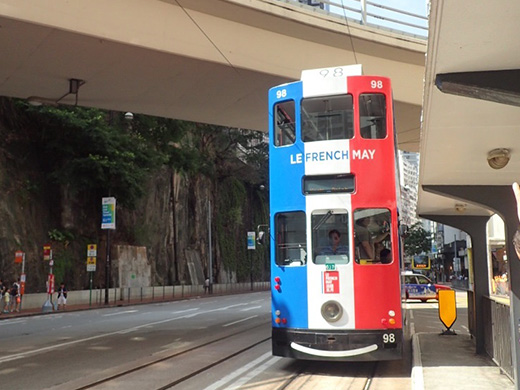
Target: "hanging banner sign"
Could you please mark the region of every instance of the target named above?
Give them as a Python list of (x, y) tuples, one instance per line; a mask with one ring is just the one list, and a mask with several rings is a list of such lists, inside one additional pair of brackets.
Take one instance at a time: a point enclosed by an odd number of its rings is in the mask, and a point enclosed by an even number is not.
[(24, 295), (25, 291), (26, 279), (26, 274), (21, 274), (20, 277), (20, 295)]
[(53, 294), (55, 291), (55, 283), (54, 274), (50, 274), (48, 275), (47, 288), (47, 293), (49, 294)]
[(102, 200), (102, 222), (101, 229), (111, 229), (116, 230), (116, 198), (112, 197), (103, 197)]

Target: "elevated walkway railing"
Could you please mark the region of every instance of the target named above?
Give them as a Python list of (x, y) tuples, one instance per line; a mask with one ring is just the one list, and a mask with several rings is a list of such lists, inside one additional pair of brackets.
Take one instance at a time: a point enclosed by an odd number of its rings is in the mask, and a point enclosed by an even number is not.
[(347, 22), (355, 22), (367, 26), (385, 29), (390, 31), (425, 39), (428, 33), (428, 18), (425, 10), (425, 15), (421, 15), (404, 10), (388, 6), (369, 0), (277, 0), (279, 1), (311, 9), (318, 12), (331, 16), (343, 19)]

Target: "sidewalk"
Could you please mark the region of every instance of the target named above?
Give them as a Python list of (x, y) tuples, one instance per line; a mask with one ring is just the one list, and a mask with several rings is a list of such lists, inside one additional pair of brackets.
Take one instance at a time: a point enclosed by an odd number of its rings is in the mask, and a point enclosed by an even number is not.
[[(57, 310), (57, 306), (56, 302), (53, 302), (55, 306), (55, 310), (49, 310), (49, 306), (43, 311), (43, 303), (41, 307), (35, 307), (24, 309), (22, 304), (22, 310), (19, 312), (14, 312), (6, 313), (0, 312), (0, 321), (11, 318), (26, 317), (40, 315), (49, 315), (58, 313), (78, 311), (102, 309), (108, 308), (139, 305), (155, 303), (173, 302), (179, 300), (184, 300), (201, 298), (210, 295), (193, 295), (187, 296), (164, 299), (155, 298), (155, 299), (148, 298), (135, 300), (111, 301), (106, 305), (97, 303), (97, 302), (90, 304), (86, 303), (78, 304), (67, 304), (65, 310)], [(219, 294), (213, 294), (210, 296), (216, 296)]]
[(513, 382), (504, 374), (499, 369), (487, 355), (476, 355), (474, 341), (467, 335), (460, 334), (442, 336), (438, 333), (417, 333), (412, 336), (413, 359), (412, 380), (412, 390), (444, 390), (448, 389), (467, 390), (511, 390), (515, 388)]
[[(135, 305), (149, 303), (153, 303), (152, 301), (148, 301), (136, 302), (130, 301), (132, 302), (124, 302), (120, 304), (109, 304), (105, 306), (84, 304), (70, 305), (67, 304), (65, 310), (43, 311), (42, 307), (36, 308), (23, 309), (18, 312), (0, 313), (0, 321), (11, 318), (26, 317), (38, 315), (45, 315), (58, 313), (65, 312), (69, 312), (83, 310), (90, 310), (121, 306)], [(163, 301), (155, 300), (155, 303), (161, 302)]]

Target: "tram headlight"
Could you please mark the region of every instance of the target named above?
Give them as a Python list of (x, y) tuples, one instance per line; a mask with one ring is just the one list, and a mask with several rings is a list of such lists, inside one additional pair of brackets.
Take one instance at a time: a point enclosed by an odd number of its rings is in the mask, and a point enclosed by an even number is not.
[(322, 305), (321, 309), (321, 313), (324, 319), (329, 322), (334, 322), (338, 321), (341, 317), (343, 313), (343, 309), (342, 307), (338, 302), (334, 301), (327, 301)]

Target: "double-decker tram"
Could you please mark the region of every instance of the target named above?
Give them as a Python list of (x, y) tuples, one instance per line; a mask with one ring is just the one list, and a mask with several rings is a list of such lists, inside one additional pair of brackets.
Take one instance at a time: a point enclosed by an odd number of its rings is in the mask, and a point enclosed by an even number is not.
[(274, 355), (301, 359), (351, 361), (365, 361), (401, 359), (403, 339), (403, 316), (401, 308), (401, 261), (398, 229), (396, 151), (391, 85), (389, 78), (362, 75), (361, 65), (302, 71), (301, 80), (272, 88), (269, 92), (270, 140), (270, 222), (272, 293), (272, 347)]

